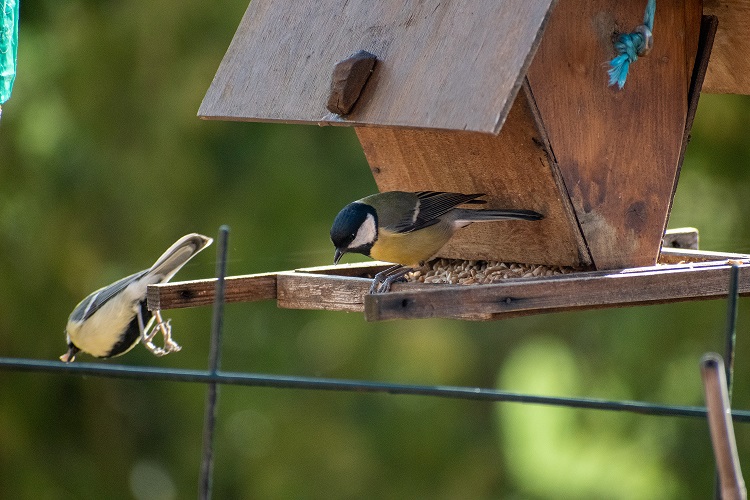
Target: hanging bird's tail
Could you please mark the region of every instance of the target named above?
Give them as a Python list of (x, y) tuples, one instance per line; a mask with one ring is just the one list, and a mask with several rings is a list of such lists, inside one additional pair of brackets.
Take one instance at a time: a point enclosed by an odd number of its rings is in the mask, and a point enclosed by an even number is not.
[(182, 237), (177, 241), (168, 249), (164, 253), (146, 273), (151, 276), (157, 276), (159, 282), (164, 282), (169, 281), (176, 272), (195, 255), (204, 248), (212, 243), (213, 239), (196, 233), (192, 233)]

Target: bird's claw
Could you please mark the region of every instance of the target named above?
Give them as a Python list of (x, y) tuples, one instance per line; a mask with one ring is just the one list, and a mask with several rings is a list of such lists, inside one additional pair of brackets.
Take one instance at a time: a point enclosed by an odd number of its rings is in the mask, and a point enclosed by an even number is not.
[(405, 278), (403, 277), (413, 269), (399, 265), (395, 265), (380, 272), (375, 275), (369, 290), (369, 294), (383, 293), (387, 293), (390, 289), (393, 283)]
[[(158, 309), (154, 315), (148, 326), (144, 330), (141, 339), (144, 346), (153, 354), (160, 357), (175, 352), (180, 351), (181, 347), (171, 338), (171, 318), (164, 322)], [(164, 344), (163, 348), (156, 346), (153, 342), (154, 337), (159, 333), (163, 334)], [(155, 320), (153, 326), (150, 324)]]

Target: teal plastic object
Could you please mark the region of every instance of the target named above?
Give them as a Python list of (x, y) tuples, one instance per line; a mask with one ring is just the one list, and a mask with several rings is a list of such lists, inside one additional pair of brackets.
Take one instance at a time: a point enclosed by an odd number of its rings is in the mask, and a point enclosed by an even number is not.
[(10, 98), (16, 74), (18, 34), (19, 0), (0, 0), (3, 6), (2, 11), (2, 23), (0, 26), (0, 104), (2, 104)]

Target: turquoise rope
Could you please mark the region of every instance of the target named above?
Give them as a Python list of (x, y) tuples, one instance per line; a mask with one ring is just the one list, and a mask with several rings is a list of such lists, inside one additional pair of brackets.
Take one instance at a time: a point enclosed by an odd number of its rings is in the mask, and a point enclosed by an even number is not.
[(18, 19), (19, 5), (18, 0), (0, 0), (3, 6), (2, 15), (2, 24), (0, 24), (0, 104), (2, 104), (10, 98), (16, 74), (18, 34)]
[[(618, 55), (609, 62), (610, 67), (608, 71), (609, 79), (609, 86), (617, 85), (619, 89), (623, 89), (629, 70), (630, 64), (638, 59), (639, 53), (642, 53), (645, 48), (646, 41), (641, 33), (635, 32), (619, 35), (614, 43), (614, 47)], [(643, 25), (647, 27), (649, 31), (653, 31), (656, 0), (648, 0), (644, 16)]]

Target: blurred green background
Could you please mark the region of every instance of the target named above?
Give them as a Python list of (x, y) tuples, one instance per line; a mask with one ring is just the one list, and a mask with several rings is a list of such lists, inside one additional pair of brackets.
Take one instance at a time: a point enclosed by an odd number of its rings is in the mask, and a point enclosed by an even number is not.
[[(195, 117), (199, 105), (247, 5), (247, 0), (198, 1), (28, 0), (22, 2), (18, 77), (13, 97), (4, 107), (0, 135), (0, 357), (55, 359), (65, 351), (63, 328), (73, 305), (94, 289), (148, 266), (179, 236), (194, 231), (215, 236), (221, 223), (231, 225), (229, 274), (244, 274), (331, 263), (329, 223), (342, 205), (376, 190), (352, 129), (201, 121)], [(216, 498), (708, 498), (713, 490), (713, 458), (706, 423), (697, 419), (656, 417), (511, 404), (493, 404), (418, 397), (227, 387), (220, 391), (214, 488)], [(548, 315), (479, 324), (455, 321), (420, 321), (368, 324), (357, 314), (278, 310), (273, 303), (227, 305), (222, 368), (227, 370), (418, 383), (496, 387), (511, 391), (702, 405), (698, 360), (705, 351), (723, 350), (724, 300)], [(197, 494), (205, 386), (41, 374), (0, 372), (0, 498), (191, 498)], [(750, 252), (750, 100), (746, 97), (703, 95), (669, 226), (697, 226), (704, 250)], [(169, 311), (182, 352), (157, 359), (140, 347), (110, 363), (202, 369), (206, 366), (211, 308)], [(741, 299), (734, 405), (750, 409), (750, 348), (748, 299)], [(186, 265), (177, 280), (213, 276), (215, 246)], [(736, 425), (741, 462), (750, 465), (750, 425)]]

